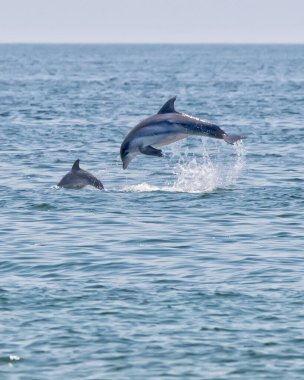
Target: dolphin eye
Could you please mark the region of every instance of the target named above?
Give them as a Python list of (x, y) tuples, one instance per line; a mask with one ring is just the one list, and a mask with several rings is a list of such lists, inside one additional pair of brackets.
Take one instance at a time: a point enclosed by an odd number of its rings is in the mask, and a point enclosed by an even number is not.
[(129, 146), (129, 143), (127, 143), (124, 148), (123, 150), (123, 154), (126, 155), (129, 153), (129, 148), (128, 150)]

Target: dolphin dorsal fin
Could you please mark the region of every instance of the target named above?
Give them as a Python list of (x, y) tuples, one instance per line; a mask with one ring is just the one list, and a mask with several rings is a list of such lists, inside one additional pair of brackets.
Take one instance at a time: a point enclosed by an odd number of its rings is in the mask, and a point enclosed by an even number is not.
[(172, 113), (176, 113), (174, 106), (174, 103), (176, 99), (176, 96), (167, 101), (161, 108), (158, 113), (159, 114)]
[(74, 163), (72, 167), (72, 170), (79, 170), (80, 169), (79, 164), (80, 160), (78, 158)]

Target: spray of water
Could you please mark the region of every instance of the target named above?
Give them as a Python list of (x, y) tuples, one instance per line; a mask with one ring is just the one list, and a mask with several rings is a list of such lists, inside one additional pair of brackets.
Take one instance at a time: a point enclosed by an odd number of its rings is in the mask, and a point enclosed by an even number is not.
[(179, 163), (174, 169), (176, 179), (173, 185), (174, 191), (195, 192), (210, 192), (220, 188), (226, 188), (235, 184), (237, 179), (239, 176), (241, 171), (245, 165), (245, 152), (243, 143), (240, 143), (234, 146), (235, 152), (232, 158), (227, 160), (219, 159), (221, 155), (217, 155), (212, 159), (205, 147), (201, 158), (193, 158), (188, 162)]
[[(192, 156), (187, 152), (185, 156), (180, 156), (177, 163), (173, 168), (174, 179), (173, 183), (165, 186), (152, 186), (146, 183), (129, 186), (124, 189), (125, 191), (136, 192), (166, 191), (175, 192), (181, 192), (200, 193), (211, 192), (220, 188), (228, 188), (235, 184), (242, 170), (245, 166), (245, 148), (243, 143), (239, 142), (233, 146), (233, 154), (228, 157), (222, 157), (222, 152), (218, 150), (211, 156), (204, 144), (203, 147), (203, 154), (196, 157)], [(175, 156), (175, 151), (172, 155)]]

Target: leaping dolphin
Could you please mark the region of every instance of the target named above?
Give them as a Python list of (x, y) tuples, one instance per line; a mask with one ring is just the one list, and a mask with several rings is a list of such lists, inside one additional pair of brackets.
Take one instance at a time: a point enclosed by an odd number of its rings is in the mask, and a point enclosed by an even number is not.
[(140, 153), (153, 156), (163, 157), (163, 152), (155, 147), (167, 145), (182, 139), (186, 138), (190, 135), (197, 135), (206, 136), (219, 139), (224, 139), (228, 144), (233, 144), (237, 141), (246, 138), (239, 135), (228, 135), (218, 126), (205, 120), (182, 113), (176, 111), (174, 107), (175, 96), (166, 102), (161, 108), (158, 113), (143, 120), (132, 129), (125, 138), (121, 145), (120, 154), (123, 165), (123, 169), (126, 169), (133, 158)]
[(88, 185), (94, 186), (98, 189), (103, 190), (104, 188), (103, 184), (95, 177), (90, 173), (80, 168), (79, 165), (80, 160), (78, 158), (74, 163), (70, 172), (67, 173), (60, 181), (57, 186), (69, 189), (80, 189)]

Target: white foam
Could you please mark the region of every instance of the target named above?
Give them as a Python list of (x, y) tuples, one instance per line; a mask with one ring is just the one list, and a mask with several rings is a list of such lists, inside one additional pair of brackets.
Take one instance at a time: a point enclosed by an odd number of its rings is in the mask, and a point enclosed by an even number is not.
[(10, 361), (16, 361), (20, 360), (20, 357), (16, 355), (10, 355), (9, 358)]
[(124, 191), (129, 192), (146, 192), (159, 191), (163, 190), (159, 187), (150, 185), (146, 183), (142, 183), (140, 184), (127, 186), (123, 188)]
[(189, 155), (179, 159), (179, 163), (174, 166), (173, 171), (175, 178), (172, 185), (160, 186), (150, 185), (146, 183), (142, 183), (125, 187), (123, 191), (134, 192), (148, 192), (159, 191), (178, 192), (201, 193), (211, 192), (220, 188), (228, 188), (236, 183), (245, 164), (245, 147), (241, 141), (233, 146), (234, 150), (234, 154), (228, 158), (226, 157), (221, 157), (221, 151), (218, 151), (212, 159), (206, 147), (203, 147), (203, 155), (199, 157), (194, 157), (189, 160)]

